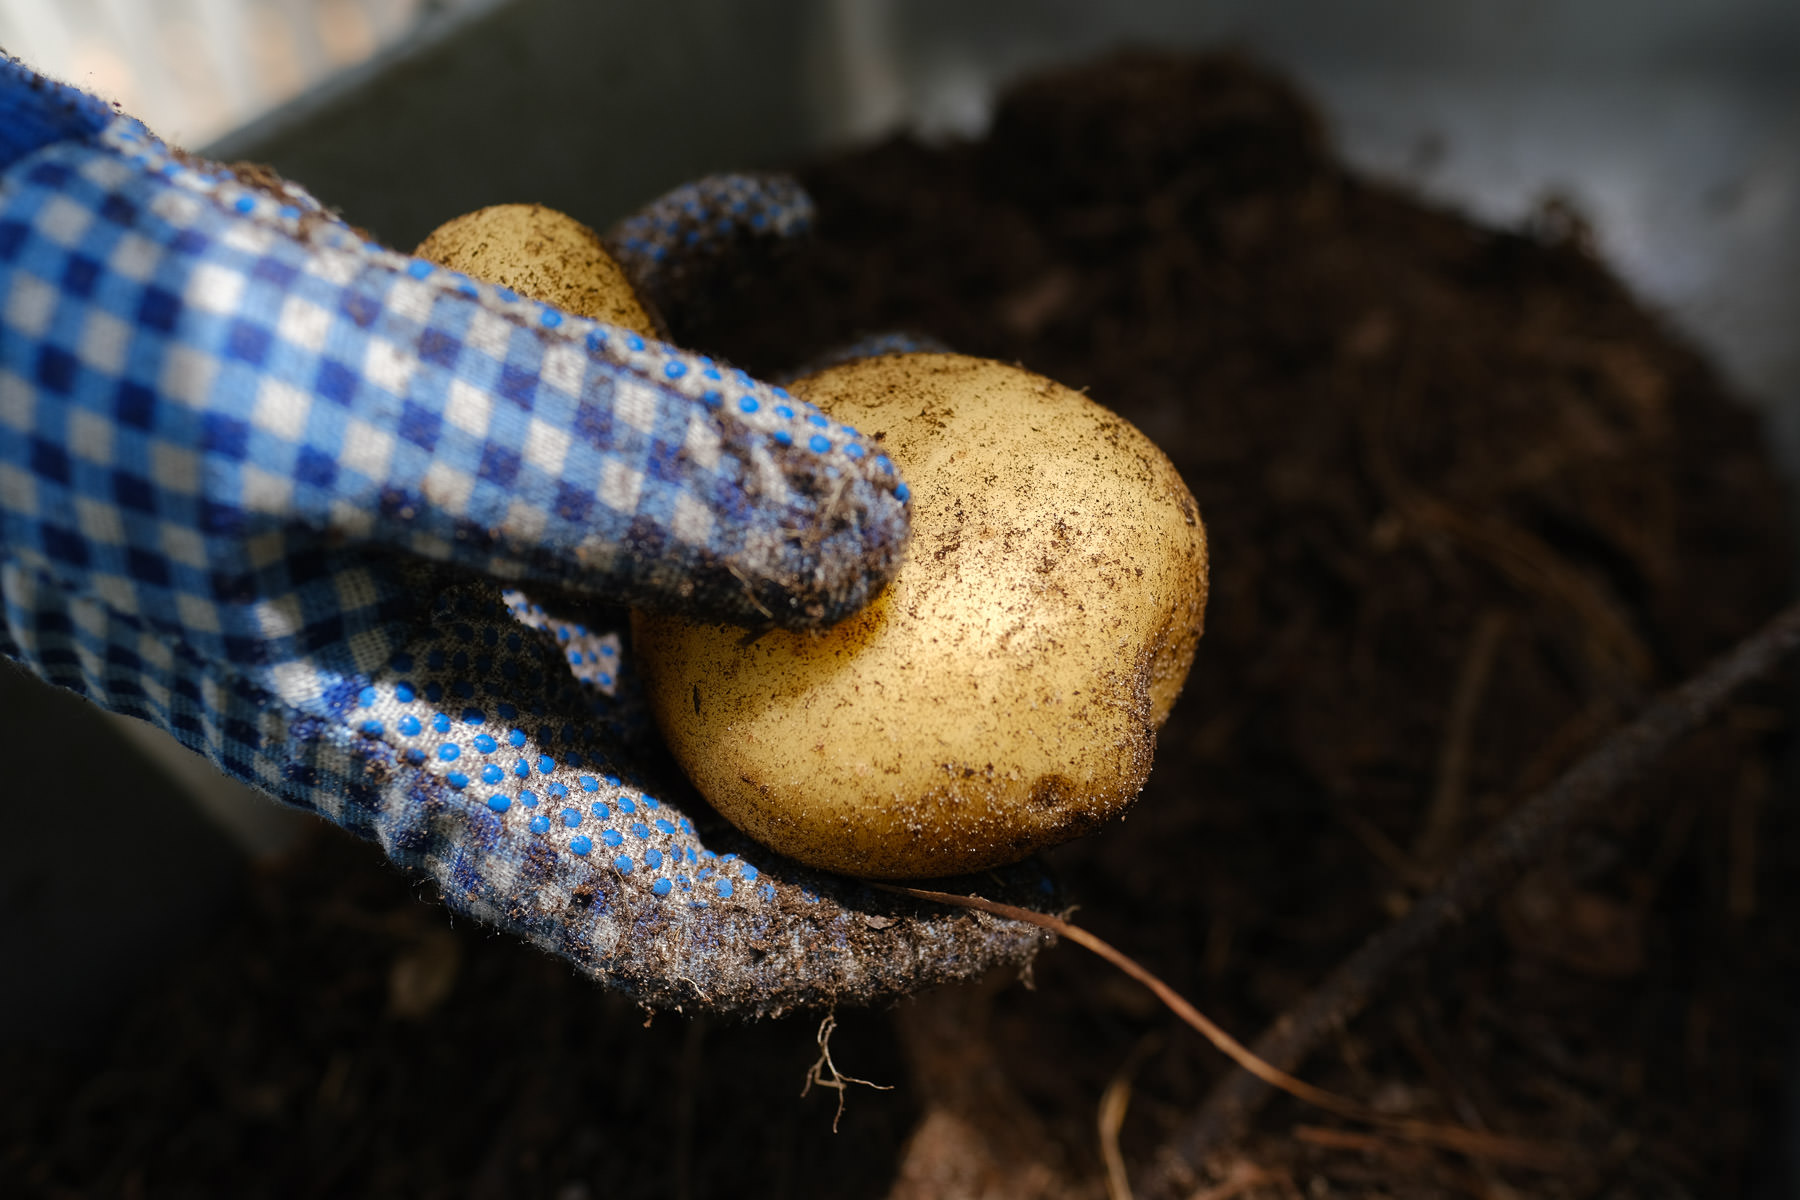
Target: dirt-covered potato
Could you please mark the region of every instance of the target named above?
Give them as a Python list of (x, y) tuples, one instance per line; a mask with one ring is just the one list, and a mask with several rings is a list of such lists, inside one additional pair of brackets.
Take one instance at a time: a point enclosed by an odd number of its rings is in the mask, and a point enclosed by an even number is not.
[(1206, 537), (1194, 500), (1165, 455), (1129, 423), (1071, 390), (1015, 367), (962, 356), (933, 354), (870, 358), (825, 371), (791, 386), (837, 420), (879, 437), (913, 490), (910, 557), (892, 583), (866, 610), (827, 631), (761, 633), (660, 615), (633, 614), (634, 644), (649, 681), (653, 710), (670, 748), (699, 789), (726, 817), (768, 846), (814, 866), (868, 877), (920, 877), (981, 870), (1086, 832), (1124, 811), (1147, 779), (1155, 738), (1192, 664), (1207, 591)]
[(481, 280), (500, 284), (522, 295), (589, 318), (619, 325), (649, 337), (660, 337), (655, 323), (636, 295), (622, 268), (605, 250), (598, 234), (578, 221), (554, 209), (529, 203), (493, 206), (460, 216), (438, 227), (414, 251), (417, 256)]

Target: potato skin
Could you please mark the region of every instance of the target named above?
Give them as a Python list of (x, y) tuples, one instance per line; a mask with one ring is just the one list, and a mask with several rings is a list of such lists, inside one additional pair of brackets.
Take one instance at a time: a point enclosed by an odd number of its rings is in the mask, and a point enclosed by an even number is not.
[(628, 328), (647, 337), (661, 337), (655, 321), (639, 300), (622, 268), (606, 251), (598, 234), (570, 216), (541, 205), (513, 204), (488, 207), (456, 218), (435, 229), (414, 251), (416, 256), (576, 314)]
[(890, 586), (866, 610), (826, 631), (762, 633), (664, 615), (633, 614), (634, 645), (648, 680), (652, 710), (678, 762), (719, 811), (758, 841), (810, 865), (869, 878), (927, 877), (986, 869), (1094, 829), (1129, 806), (1148, 775), (1155, 739), (1193, 660), (1207, 592), (1206, 538), (1196, 504), (1167, 457), (1129, 423), (1067, 388), (1015, 367), (957, 355), (906, 355), (860, 360), (790, 385), (839, 421), (877, 435), (913, 489), (911, 555)]

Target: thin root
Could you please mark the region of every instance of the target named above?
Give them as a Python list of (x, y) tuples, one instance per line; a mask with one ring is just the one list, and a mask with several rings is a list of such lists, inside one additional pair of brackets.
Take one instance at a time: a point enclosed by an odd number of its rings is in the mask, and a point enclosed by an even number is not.
[[(1145, 967), (1098, 936), (1059, 917), (982, 898), (872, 882), (872, 887), (921, 899), (965, 907), (1037, 925), (1088, 949), (1152, 991), (1168, 1008), (1256, 1079), (1315, 1107), (1353, 1121), (1385, 1129), (1420, 1143), (1473, 1154), (1484, 1152), (1490, 1157), (1506, 1155), (1511, 1163), (1549, 1169), (1551, 1151), (1539, 1145), (1499, 1137), (1453, 1124), (1443, 1124), (1377, 1112), (1349, 1099), (1306, 1082), (1277, 1067), (1238, 1041)], [(1563, 1167), (1567, 1160), (1557, 1158), (1554, 1166)], [(821, 1046), (828, 1031), (821, 1027)]]
[(1476, 720), (1508, 622), (1507, 614), (1497, 609), (1483, 613), (1470, 637), (1451, 701), (1443, 745), (1440, 752), (1433, 798), (1421, 831), (1413, 847), (1413, 857), (1428, 866), (1437, 862), (1456, 844), (1463, 825), (1469, 764), (1473, 745)]
[(750, 581), (735, 564), (728, 562), (724, 564), (727, 569), (743, 586), (746, 598), (751, 605), (766, 619), (773, 621), (773, 614), (758, 598)]
[(1096, 1120), (1101, 1156), (1106, 1168), (1108, 1200), (1134, 1200), (1118, 1137), (1129, 1106), (1133, 1079), (1142, 1062), (1159, 1039), (1153, 1034), (1142, 1040), (1105, 1089), (1099, 1103)]
[(1098, 936), (1059, 917), (982, 898), (874, 882), (872, 887), (920, 899), (959, 906), (1037, 925), (1086, 948), (1151, 990), (1168, 1008), (1240, 1066), (1268, 1084), (1317, 1107), (1354, 1119), (1375, 1116), (1353, 1101), (1307, 1083), (1265, 1062), (1206, 1016), (1152, 972)]
[[(843, 1075), (833, 1063), (829, 1047), (829, 1040), (835, 1028), (835, 1012), (824, 1017), (815, 1038), (821, 1054), (809, 1069), (801, 1095), (803, 1099), (815, 1085), (836, 1090), (838, 1094), (837, 1105), (832, 1127), (835, 1135), (845, 1109), (847, 1084), (857, 1084), (877, 1090), (892, 1090), (892, 1085), (881, 1085), (862, 1079)], [(828, 1071), (830, 1078), (824, 1077)]]

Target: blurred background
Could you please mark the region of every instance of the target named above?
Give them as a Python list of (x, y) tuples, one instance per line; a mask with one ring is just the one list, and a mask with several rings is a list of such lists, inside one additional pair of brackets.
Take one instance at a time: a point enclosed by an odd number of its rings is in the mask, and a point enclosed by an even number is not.
[[(1123, 45), (1236, 45), (1290, 72), (1319, 99), (1349, 160), (1495, 225), (1520, 227), (1560, 204), (1592, 221), (1601, 255), (1713, 355), (1741, 391), (1761, 408), (1789, 477), (1800, 476), (1800, 102), (1800, 4), (1787, 0), (1008, 0), (353, 0), (0, 0), (0, 48), (121, 104), (171, 140), (218, 158), (267, 161), (391, 245), (410, 248), (441, 220), (489, 203), (539, 200), (601, 228), (663, 190), (703, 172), (765, 166), (906, 128), (929, 140), (979, 135), (998, 87), (1022, 71)], [(50, 806), (31, 806), (0, 846), (0, 889), (13, 919), (0, 925), (0, 959), (36, 986), (0, 988), (0, 1029), (34, 1035), (76, 1021), (181, 931), (193, 937), (230, 897), (241, 863), (288, 847), (302, 827), (271, 802), (240, 790), (144, 726), (110, 721), (0, 664), (0, 753), (45, 745), (83, 748), (78, 760), (27, 753), (19, 761), (58, 763), (55, 776), (13, 785), (87, 796), (137, 852), (103, 881), (59, 871), (51, 846), (60, 818)], [(138, 928), (113, 931), (136, 955), (72, 955), (90, 913), (121, 911), (106, 889), (139, 897)]]
[(470, 6), (471, 0), (0, 0), (0, 44), (47, 73), (114, 99), (175, 142), (200, 145), (291, 98), (333, 72), (363, 62), (410, 32), (425, 16)]

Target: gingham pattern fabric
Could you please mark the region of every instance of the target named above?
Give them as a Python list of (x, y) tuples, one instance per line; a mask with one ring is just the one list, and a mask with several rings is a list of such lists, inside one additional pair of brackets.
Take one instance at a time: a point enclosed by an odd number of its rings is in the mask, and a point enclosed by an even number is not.
[[(798, 1004), (877, 997), (1030, 953), (1037, 935), (980, 917), (913, 912), (854, 884), (813, 875), (749, 849), (729, 829), (697, 829), (679, 792), (652, 788), (620, 768), (619, 741), (632, 726), (622, 643), (570, 609), (596, 602), (669, 605), (746, 620), (806, 624), (851, 612), (891, 573), (904, 544), (906, 486), (859, 434), (736, 371), (365, 243), (296, 187), (182, 159), (122, 117), (29, 150), (0, 175), (0, 650), (50, 681), (164, 728), (235, 776), (382, 844), (397, 861), (430, 872), (452, 907), (514, 930), (650, 1003), (773, 1012)], [(21, 68), (0, 63), (0, 114), (45, 92), (20, 93)], [(562, 597), (555, 618), (499, 582), (523, 582)]]
[(674, 189), (608, 230), (603, 240), (609, 252), (623, 266), (641, 295), (664, 313), (694, 307), (693, 289), (714, 281), (720, 261), (754, 264), (755, 256), (744, 254), (748, 244), (776, 245), (809, 229), (815, 216), (812, 200), (795, 179), (782, 174), (727, 174), (707, 177)]

